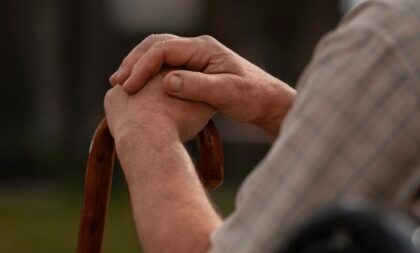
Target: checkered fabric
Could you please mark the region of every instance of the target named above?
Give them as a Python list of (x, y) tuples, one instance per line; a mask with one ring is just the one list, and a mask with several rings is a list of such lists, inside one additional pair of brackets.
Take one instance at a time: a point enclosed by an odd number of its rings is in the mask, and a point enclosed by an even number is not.
[(388, 205), (395, 204), (409, 180), (413, 179), (420, 162), (420, 0), (372, 0), (359, 5), (345, 17), (336, 30), (326, 35), (317, 47), (312, 60), (300, 80), (298, 86), (299, 95), (283, 126), (281, 134), (266, 157), (248, 177), (239, 190), (235, 210), (225, 221), (222, 227), (212, 234), (212, 252), (276, 252), (293, 229), (316, 209), (346, 198), (362, 198), (376, 203)]

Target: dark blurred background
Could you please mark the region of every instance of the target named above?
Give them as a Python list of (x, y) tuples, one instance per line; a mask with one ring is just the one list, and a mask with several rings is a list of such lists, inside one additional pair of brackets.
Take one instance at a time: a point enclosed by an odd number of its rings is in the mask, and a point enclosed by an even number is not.
[[(294, 86), (301, 72), (310, 59), (314, 47), (321, 36), (336, 26), (342, 14), (353, 1), (323, 0), (298, 1), (286, 0), (110, 0), (103, 1), (87, 0), (40, 0), (34, 1), (15, 0), (1, 1), (0, 18), (2, 37), (0, 44), (0, 111), (2, 120), (0, 126), (0, 252), (75, 252), (85, 166), (90, 139), (97, 124), (103, 116), (102, 99), (109, 86), (107, 79), (117, 68), (121, 60), (134, 46), (151, 33), (173, 33), (184, 36), (211, 35), (238, 53), (275, 76)], [(233, 210), (233, 197), (242, 179), (264, 156), (270, 145), (259, 131), (249, 126), (236, 124), (217, 116), (216, 121), (224, 139), (226, 183), (211, 195), (223, 214), (227, 214)], [(140, 252), (132, 223), (127, 192), (120, 171), (116, 169), (104, 247), (104, 252)]]

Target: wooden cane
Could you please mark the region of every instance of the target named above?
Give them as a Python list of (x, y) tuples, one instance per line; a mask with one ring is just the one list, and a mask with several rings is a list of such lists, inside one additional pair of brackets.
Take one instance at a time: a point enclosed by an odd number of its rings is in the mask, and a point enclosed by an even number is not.
[[(101, 249), (110, 193), (115, 154), (115, 150), (114, 141), (109, 131), (106, 119), (104, 118), (97, 127), (90, 146), (85, 178), (85, 189), (80, 223), (77, 253), (100, 253)], [(217, 129), (211, 120), (204, 129), (199, 134), (196, 138), (199, 151), (199, 158), (197, 171), (204, 186), (209, 190), (217, 188), (223, 182), (223, 155), (221, 141)]]

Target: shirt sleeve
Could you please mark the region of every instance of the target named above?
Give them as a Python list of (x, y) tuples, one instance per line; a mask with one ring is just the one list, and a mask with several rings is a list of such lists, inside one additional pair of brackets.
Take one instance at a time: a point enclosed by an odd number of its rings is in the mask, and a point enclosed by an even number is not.
[[(283, 126), (281, 136), (276, 141), (267, 156), (247, 178), (239, 190), (235, 205), (235, 210), (225, 221), (222, 227), (212, 234), (212, 253), (227, 252), (276, 252), (287, 237), (289, 232), (314, 211), (323, 206), (348, 198), (363, 198), (371, 201), (388, 204), (394, 200), (397, 191), (412, 174), (419, 164), (420, 151), (420, 115), (419, 111), (420, 97), (418, 77), (407, 67), (406, 60), (397, 45), (385, 31), (376, 25), (366, 25), (362, 19), (355, 18), (343, 24), (335, 31), (324, 38), (318, 46), (312, 61), (305, 71), (299, 83), (299, 94)], [(361, 10), (361, 15), (368, 15)]]

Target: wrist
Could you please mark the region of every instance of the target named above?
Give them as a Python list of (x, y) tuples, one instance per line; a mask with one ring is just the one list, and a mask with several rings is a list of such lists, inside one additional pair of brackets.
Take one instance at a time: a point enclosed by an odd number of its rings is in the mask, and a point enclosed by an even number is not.
[(136, 139), (146, 140), (151, 139), (155, 139), (155, 141), (159, 141), (161, 139), (170, 140), (168, 139), (178, 140), (180, 139), (178, 130), (175, 123), (169, 119), (167, 119), (164, 117), (148, 117), (146, 116), (141, 119), (137, 118), (136, 121), (128, 121), (123, 124), (118, 129), (114, 135), (114, 139), (117, 147), (121, 145), (127, 145), (135, 141), (139, 141)]
[(296, 91), (285, 83), (277, 79), (276, 78), (272, 85), (270, 85), (270, 89), (266, 96), (261, 103), (261, 116), (258, 121), (254, 122), (254, 125), (263, 130), (270, 140), (273, 141), (276, 139), (279, 134), (284, 120), (293, 104), (296, 95)]
[(160, 152), (165, 152), (166, 149), (175, 145), (183, 145), (176, 130), (172, 126), (165, 124), (164, 125), (158, 124), (154, 125), (146, 124), (141, 124), (136, 127), (127, 128), (120, 132), (118, 136), (115, 139), (116, 150), (122, 169), (126, 175), (127, 179), (133, 175), (133, 171), (140, 170), (136, 166), (132, 166), (133, 161), (147, 159), (154, 156)]

